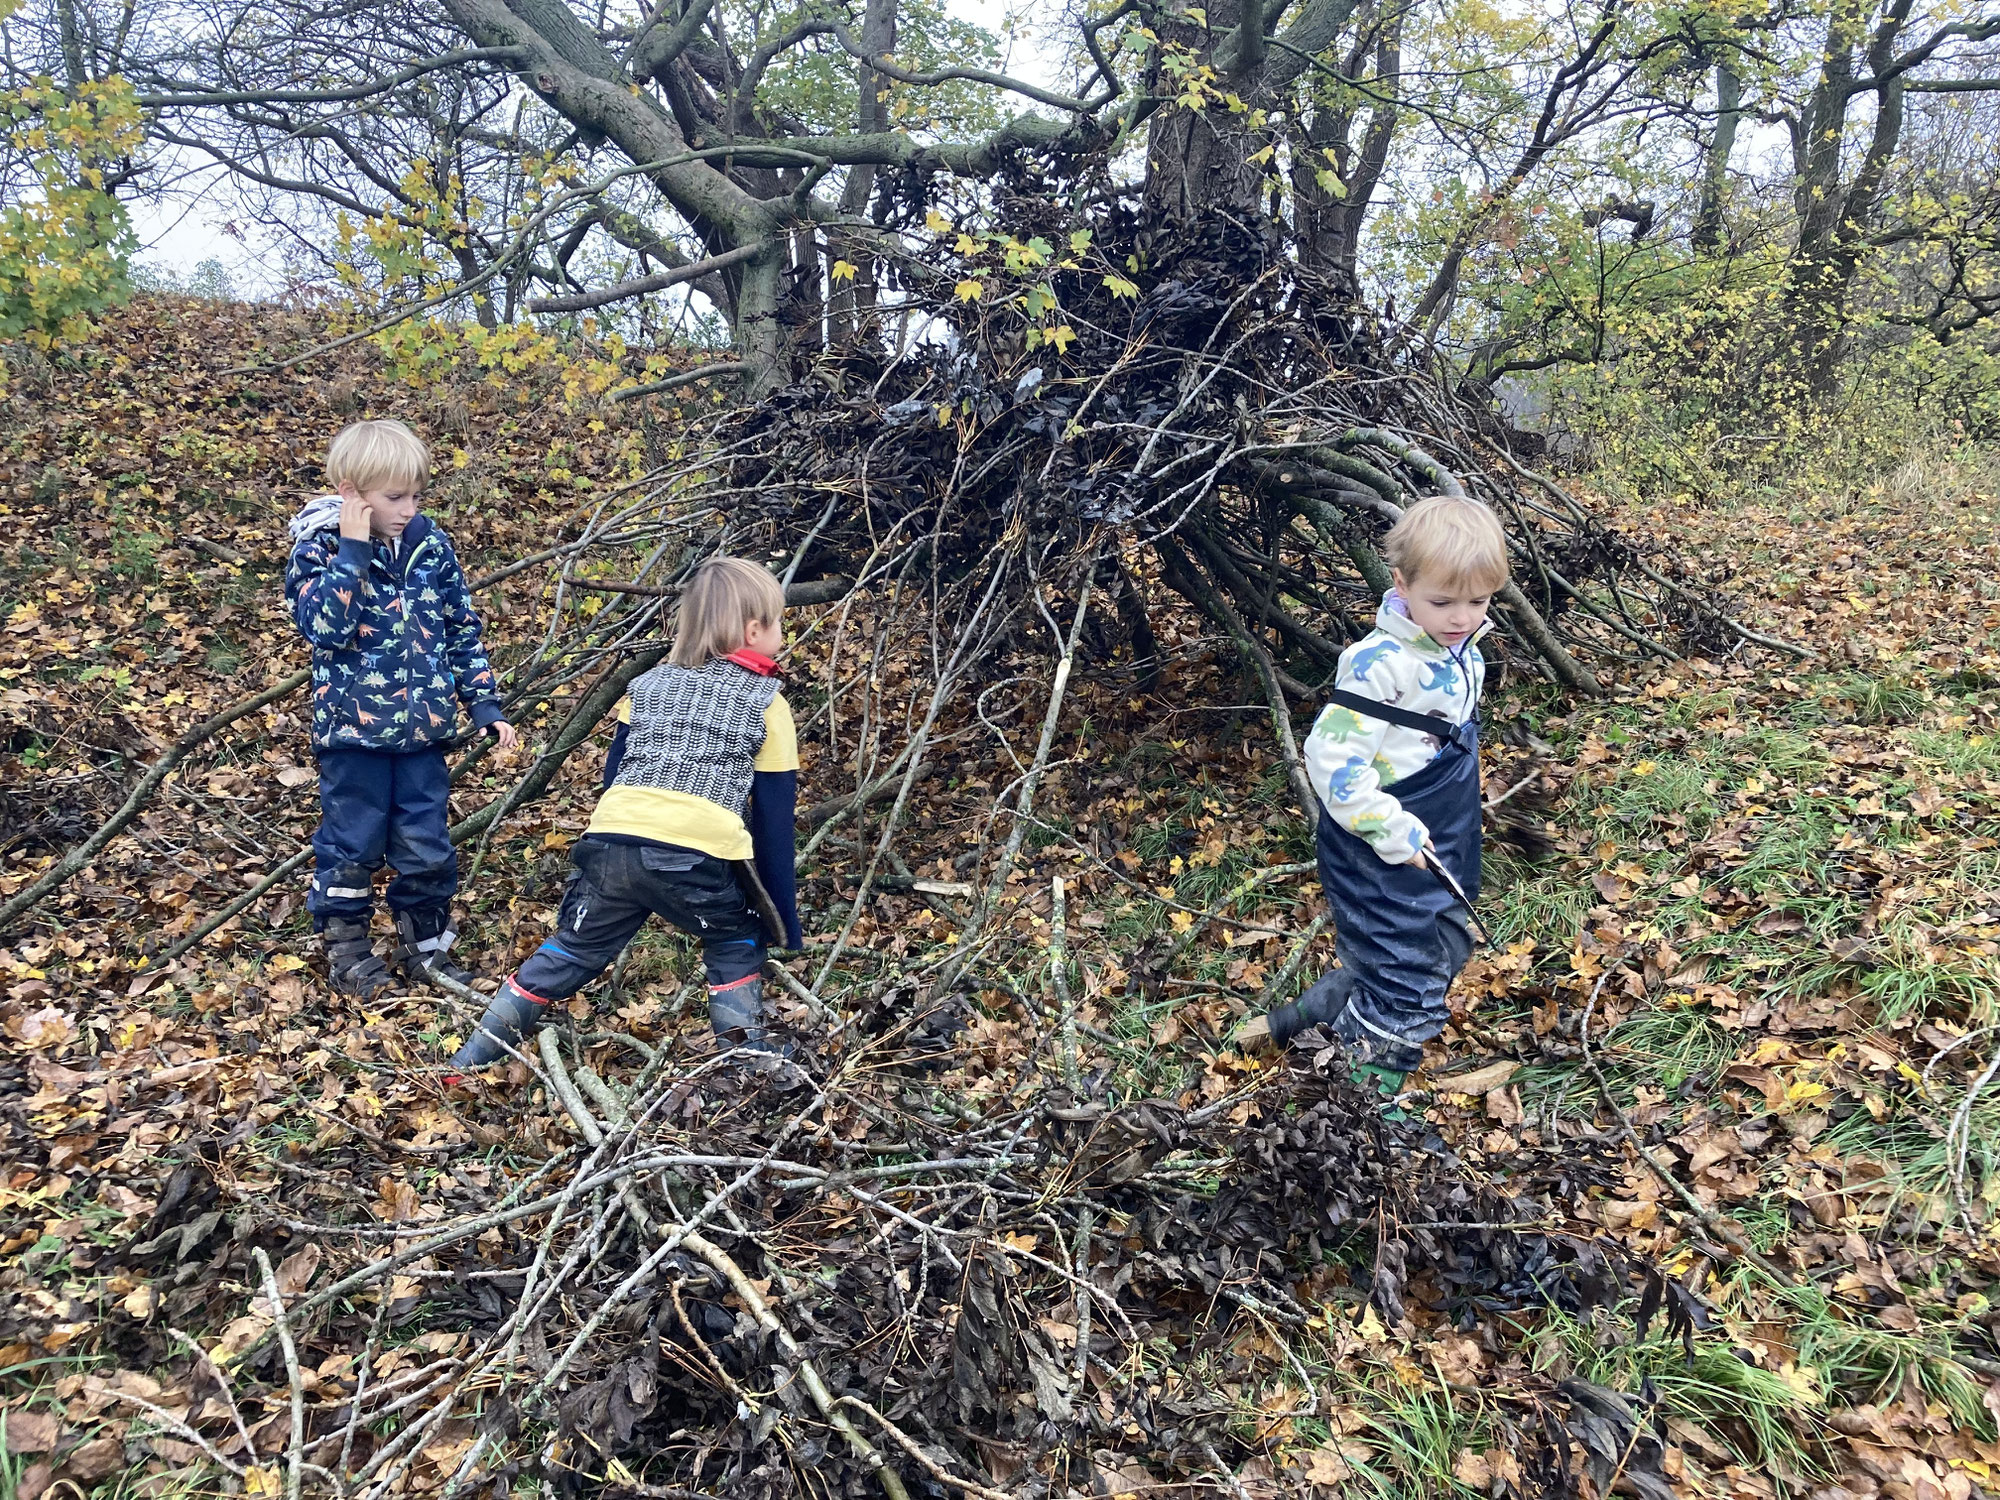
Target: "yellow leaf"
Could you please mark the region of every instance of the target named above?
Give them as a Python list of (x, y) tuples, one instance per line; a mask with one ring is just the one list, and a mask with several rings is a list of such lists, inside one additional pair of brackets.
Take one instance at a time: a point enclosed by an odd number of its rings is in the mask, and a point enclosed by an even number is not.
[(1829, 1091), (1825, 1085), (1808, 1081), (1796, 1081), (1787, 1086), (1785, 1097), (1785, 1107), (1787, 1111), (1800, 1105), (1810, 1103), (1827, 1095)]
[(1781, 1380), (1797, 1394), (1806, 1404), (1816, 1406), (1822, 1404), (1823, 1398), (1817, 1378), (1818, 1372), (1811, 1367), (1787, 1362), (1780, 1366), (1778, 1372)]
[(858, 267), (843, 259), (835, 261), (831, 271), (831, 278), (836, 281), (853, 281), (858, 273)]
[(1357, 1326), (1357, 1332), (1364, 1343), (1375, 1345), (1386, 1342), (1387, 1332), (1371, 1302), (1365, 1309), (1362, 1317)]
[(925, 228), (934, 233), (940, 233), (949, 232), (954, 227), (951, 222), (936, 210), (932, 209), (927, 212), (925, 220)]
[(243, 1493), (248, 1496), (278, 1496), (282, 1491), (279, 1467), (259, 1465), (245, 1469), (243, 1477)]
[(984, 287), (981, 281), (974, 279), (959, 280), (955, 287), (955, 295), (958, 300), (965, 302), (977, 301), (983, 295)]

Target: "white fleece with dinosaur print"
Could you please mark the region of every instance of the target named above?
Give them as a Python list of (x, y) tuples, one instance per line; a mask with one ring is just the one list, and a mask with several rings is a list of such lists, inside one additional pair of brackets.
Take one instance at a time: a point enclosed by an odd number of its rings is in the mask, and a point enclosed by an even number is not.
[[(1424, 823), (1406, 810), (1388, 788), (1429, 764), (1444, 746), (1442, 738), (1399, 727), (1334, 704), (1323, 709), (1302, 750), (1310, 781), (1325, 810), (1340, 826), (1366, 841), (1387, 864), (1407, 863), (1429, 838)], [(1457, 726), (1476, 713), (1484, 676), (1484, 660), (1475, 643), (1493, 627), (1489, 619), (1455, 653), (1436, 641), (1407, 615), (1400, 595), (1393, 589), (1384, 596), (1373, 631), (1341, 654), (1335, 685), (1338, 689), (1422, 714), (1440, 716)]]

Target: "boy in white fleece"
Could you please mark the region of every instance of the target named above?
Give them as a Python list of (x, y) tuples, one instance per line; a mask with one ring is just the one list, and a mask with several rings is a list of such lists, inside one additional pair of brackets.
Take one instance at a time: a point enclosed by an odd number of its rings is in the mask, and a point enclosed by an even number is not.
[(1445, 993), (1472, 950), (1464, 907), (1427, 863), (1439, 863), (1474, 900), (1479, 890), (1481, 821), (1477, 714), (1485, 667), (1476, 642), (1491, 628), (1488, 607), (1509, 574), (1505, 535), (1490, 509), (1471, 499), (1439, 496), (1413, 504), (1384, 539), (1396, 586), (1383, 598), (1374, 631), (1342, 654), (1335, 687), (1304, 748), (1308, 774), (1321, 804), (1318, 845), (1321, 880), (1334, 916), (1340, 966), (1268, 1017), (1270, 1037), (1281, 1045), (1313, 1024), (1324, 1024), (1347, 1044), (1362, 1079), (1392, 1098), (1449, 1018)]

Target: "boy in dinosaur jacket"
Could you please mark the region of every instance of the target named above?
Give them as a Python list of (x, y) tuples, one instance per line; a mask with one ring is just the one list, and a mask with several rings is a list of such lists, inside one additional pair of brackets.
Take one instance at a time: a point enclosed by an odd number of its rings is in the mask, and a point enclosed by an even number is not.
[(1342, 653), (1335, 687), (1304, 748), (1308, 774), (1320, 804), (1317, 861), (1334, 919), (1340, 966), (1268, 1017), (1269, 1036), (1281, 1045), (1314, 1023), (1325, 1025), (1347, 1045), (1359, 1079), (1393, 1099), (1450, 1017), (1445, 993), (1472, 951), (1466, 909), (1430, 864), (1442, 866), (1472, 900), (1479, 891), (1481, 828), (1477, 716), (1485, 666), (1476, 642), (1491, 628), (1487, 610), (1509, 572), (1505, 535), (1490, 509), (1472, 499), (1438, 496), (1413, 504), (1384, 539), (1395, 587), (1382, 600), (1373, 632)]
[(447, 834), (449, 779), (444, 750), (455, 734), (459, 704), (507, 750), (518, 740), (505, 718), (464, 573), (444, 532), (417, 510), (431, 459), (425, 443), (401, 421), (356, 422), (336, 435), (329, 450), (326, 475), (335, 492), (310, 501), (289, 524), (294, 546), (286, 577), (286, 597), (296, 624), (311, 646), (312, 738), (320, 771), (321, 823), (314, 837), (315, 875), (307, 904), (324, 947), (330, 984), (339, 993), (369, 999), (391, 986), (391, 973), (369, 940), (374, 874), (387, 862), (396, 872), (386, 894), (398, 937), (391, 963), (406, 980), (445, 977), (464, 985), (474, 977), (449, 958), (458, 859)]

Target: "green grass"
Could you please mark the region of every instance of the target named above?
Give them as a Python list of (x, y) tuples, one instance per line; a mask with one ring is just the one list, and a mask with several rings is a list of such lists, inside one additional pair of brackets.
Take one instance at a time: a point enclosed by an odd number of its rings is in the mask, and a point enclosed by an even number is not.
[(1713, 776), (1711, 768), (1700, 761), (1681, 756), (1668, 756), (1655, 761), (1653, 771), (1645, 776), (1625, 775), (1612, 787), (1604, 789), (1604, 803), (1615, 821), (1628, 824), (1661, 821), (1677, 814), (1687, 818), (1687, 831), (1693, 838), (1704, 835), (1713, 821), (1716, 797), (1707, 787)]
[(1865, 724), (1892, 724), (1909, 723), (1922, 716), (1930, 706), (1930, 697), (1919, 677), (1898, 672), (1880, 674), (1850, 673), (1831, 679), (1821, 691), (1837, 707), (1847, 708), (1853, 720)]
[(1991, 958), (1970, 953), (1957, 946), (1928, 943), (1908, 918), (1885, 928), (1873, 945), (1870, 966), (1860, 973), (1858, 991), (1875, 1004), (1877, 1022), (1887, 1025), (1916, 1018), (1946, 1018), (1987, 1025), (1995, 1016), (2000, 989), (2000, 966)]
[(1528, 936), (1547, 946), (1567, 946), (1598, 897), (1590, 887), (1558, 867), (1551, 869), (1525, 861), (1505, 845), (1488, 845), (1483, 856), (1482, 915), (1497, 944), (1502, 947)]
[(1453, 1469), (1462, 1451), (1484, 1452), (1502, 1441), (1484, 1409), (1468, 1411), (1453, 1400), (1450, 1393), (1427, 1388), (1413, 1391), (1387, 1381), (1366, 1388), (1360, 1403), (1371, 1415), (1370, 1427), (1351, 1436), (1376, 1450), (1372, 1458), (1350, 1460), (1354, 1473), (1341, 1493), (1370, 1495), (1382, 1500), (1405, 1500), (1412, 1496), (1477, 1496), (1480, 1492), (1455, 1479)]
[[(1740, 1039), (1717, 1023), (1706, 1009), (1688, 1006), (1654, 1005), (1640, 1008), (1632, 1017), (1592, 1044), (1593, 1050), (1614, 1099), (1626, 1110), (1636, 1107), (1641, 1086), (1673, 1095), (1691, 1080), (1706, 1080), (1710, 1086), (1740, 1048)], [(1546, 1104), (1561, 1117), (1590, 1117), (1599, 1105), (1596, 1085), (1580, 1062), (1528, 1067), (1519, 1075), (1524, 1100), (1529, 1101), (1531, 1112)]]

